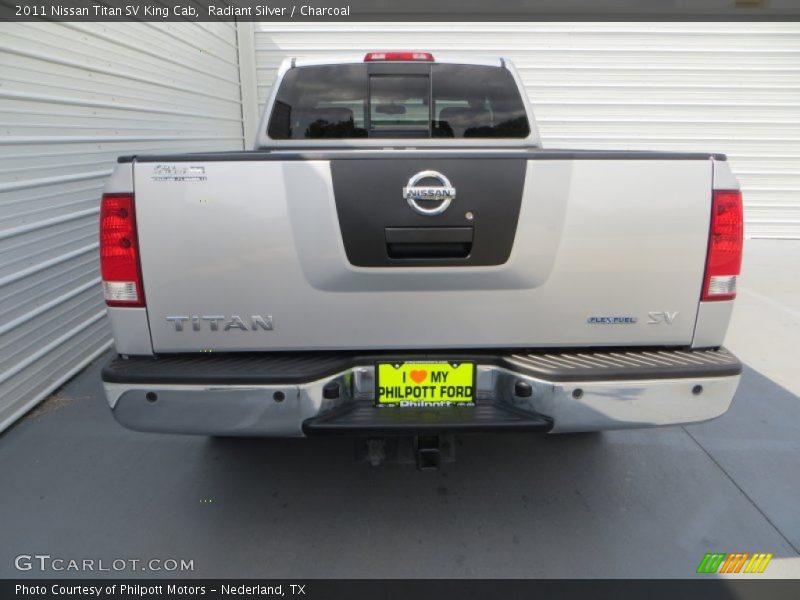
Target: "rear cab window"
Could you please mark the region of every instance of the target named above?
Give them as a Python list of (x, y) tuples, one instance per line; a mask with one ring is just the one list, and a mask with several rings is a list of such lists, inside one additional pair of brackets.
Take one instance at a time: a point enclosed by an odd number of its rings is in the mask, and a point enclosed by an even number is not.
[(277, 140), (384, 138), (525, 138), (531, 133), (525, 107), (513, 76), (506, 68), (479, 65), (384, 63), (295, 67), (288, 71), (281, 82), (270, 117), (267, 132), (270, 138)]

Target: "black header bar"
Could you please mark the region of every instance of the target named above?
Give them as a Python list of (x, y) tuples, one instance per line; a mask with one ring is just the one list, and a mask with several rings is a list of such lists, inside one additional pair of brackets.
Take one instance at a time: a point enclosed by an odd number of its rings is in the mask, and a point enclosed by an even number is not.
[(674, 2), (666, 0), (492, 0), (265, 0), (0, 0), (0, 21), (22, 22), (41, 21), (103, 22), (234, 21), (368, 22), (373, 21), (481, 22), (526, 21), (800, 21), (800, 3), (796, 0), (693, 0), (689, 2)]

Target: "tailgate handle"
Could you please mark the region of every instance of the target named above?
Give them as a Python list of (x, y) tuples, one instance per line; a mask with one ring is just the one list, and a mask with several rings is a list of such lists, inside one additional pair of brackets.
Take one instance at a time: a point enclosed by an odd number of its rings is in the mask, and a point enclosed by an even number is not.
[(473, 227), (389, 227), (384, 230), (388, 256), (393, 259), (441, 259), (466, 258), (471, 254), (474, 231)]

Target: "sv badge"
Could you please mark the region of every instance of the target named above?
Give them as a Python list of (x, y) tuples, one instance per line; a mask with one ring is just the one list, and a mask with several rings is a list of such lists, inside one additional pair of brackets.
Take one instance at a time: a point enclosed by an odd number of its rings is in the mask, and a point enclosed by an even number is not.
[(669, 325), (673, 324), (679, 313), (676, 311), (672, 312), (668, 311), (655, 311), (651, 312), (648, 312), (649, 319), (646, 323), (653, 325), (664, 324)]

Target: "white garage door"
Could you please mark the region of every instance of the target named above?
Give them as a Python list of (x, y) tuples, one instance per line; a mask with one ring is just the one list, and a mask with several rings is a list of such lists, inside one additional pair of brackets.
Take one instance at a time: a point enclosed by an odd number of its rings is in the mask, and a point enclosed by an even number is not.
[(800, 238), (800, 23), (646, 23), (390, 24), (263, 24), (256, 29), (258, 100), (265, 99), (281, 59), (285, 56), (391, 49), (413, 49), (510, 56), (520, 70), (538, 118), (546, 148), (645, 149), (700, 150), (726, 153), (745, 190), (747, 236)]
[(242, 114), (235, 25), (227, 24), (193, 26), (184, 24), (36, 24), (0, 23), (0, 431), (110, 344), (110, 334), (104, 315), (97, 263), (97, 216), (102, 186), (118, 155), (134, 153), (243, 148)]

